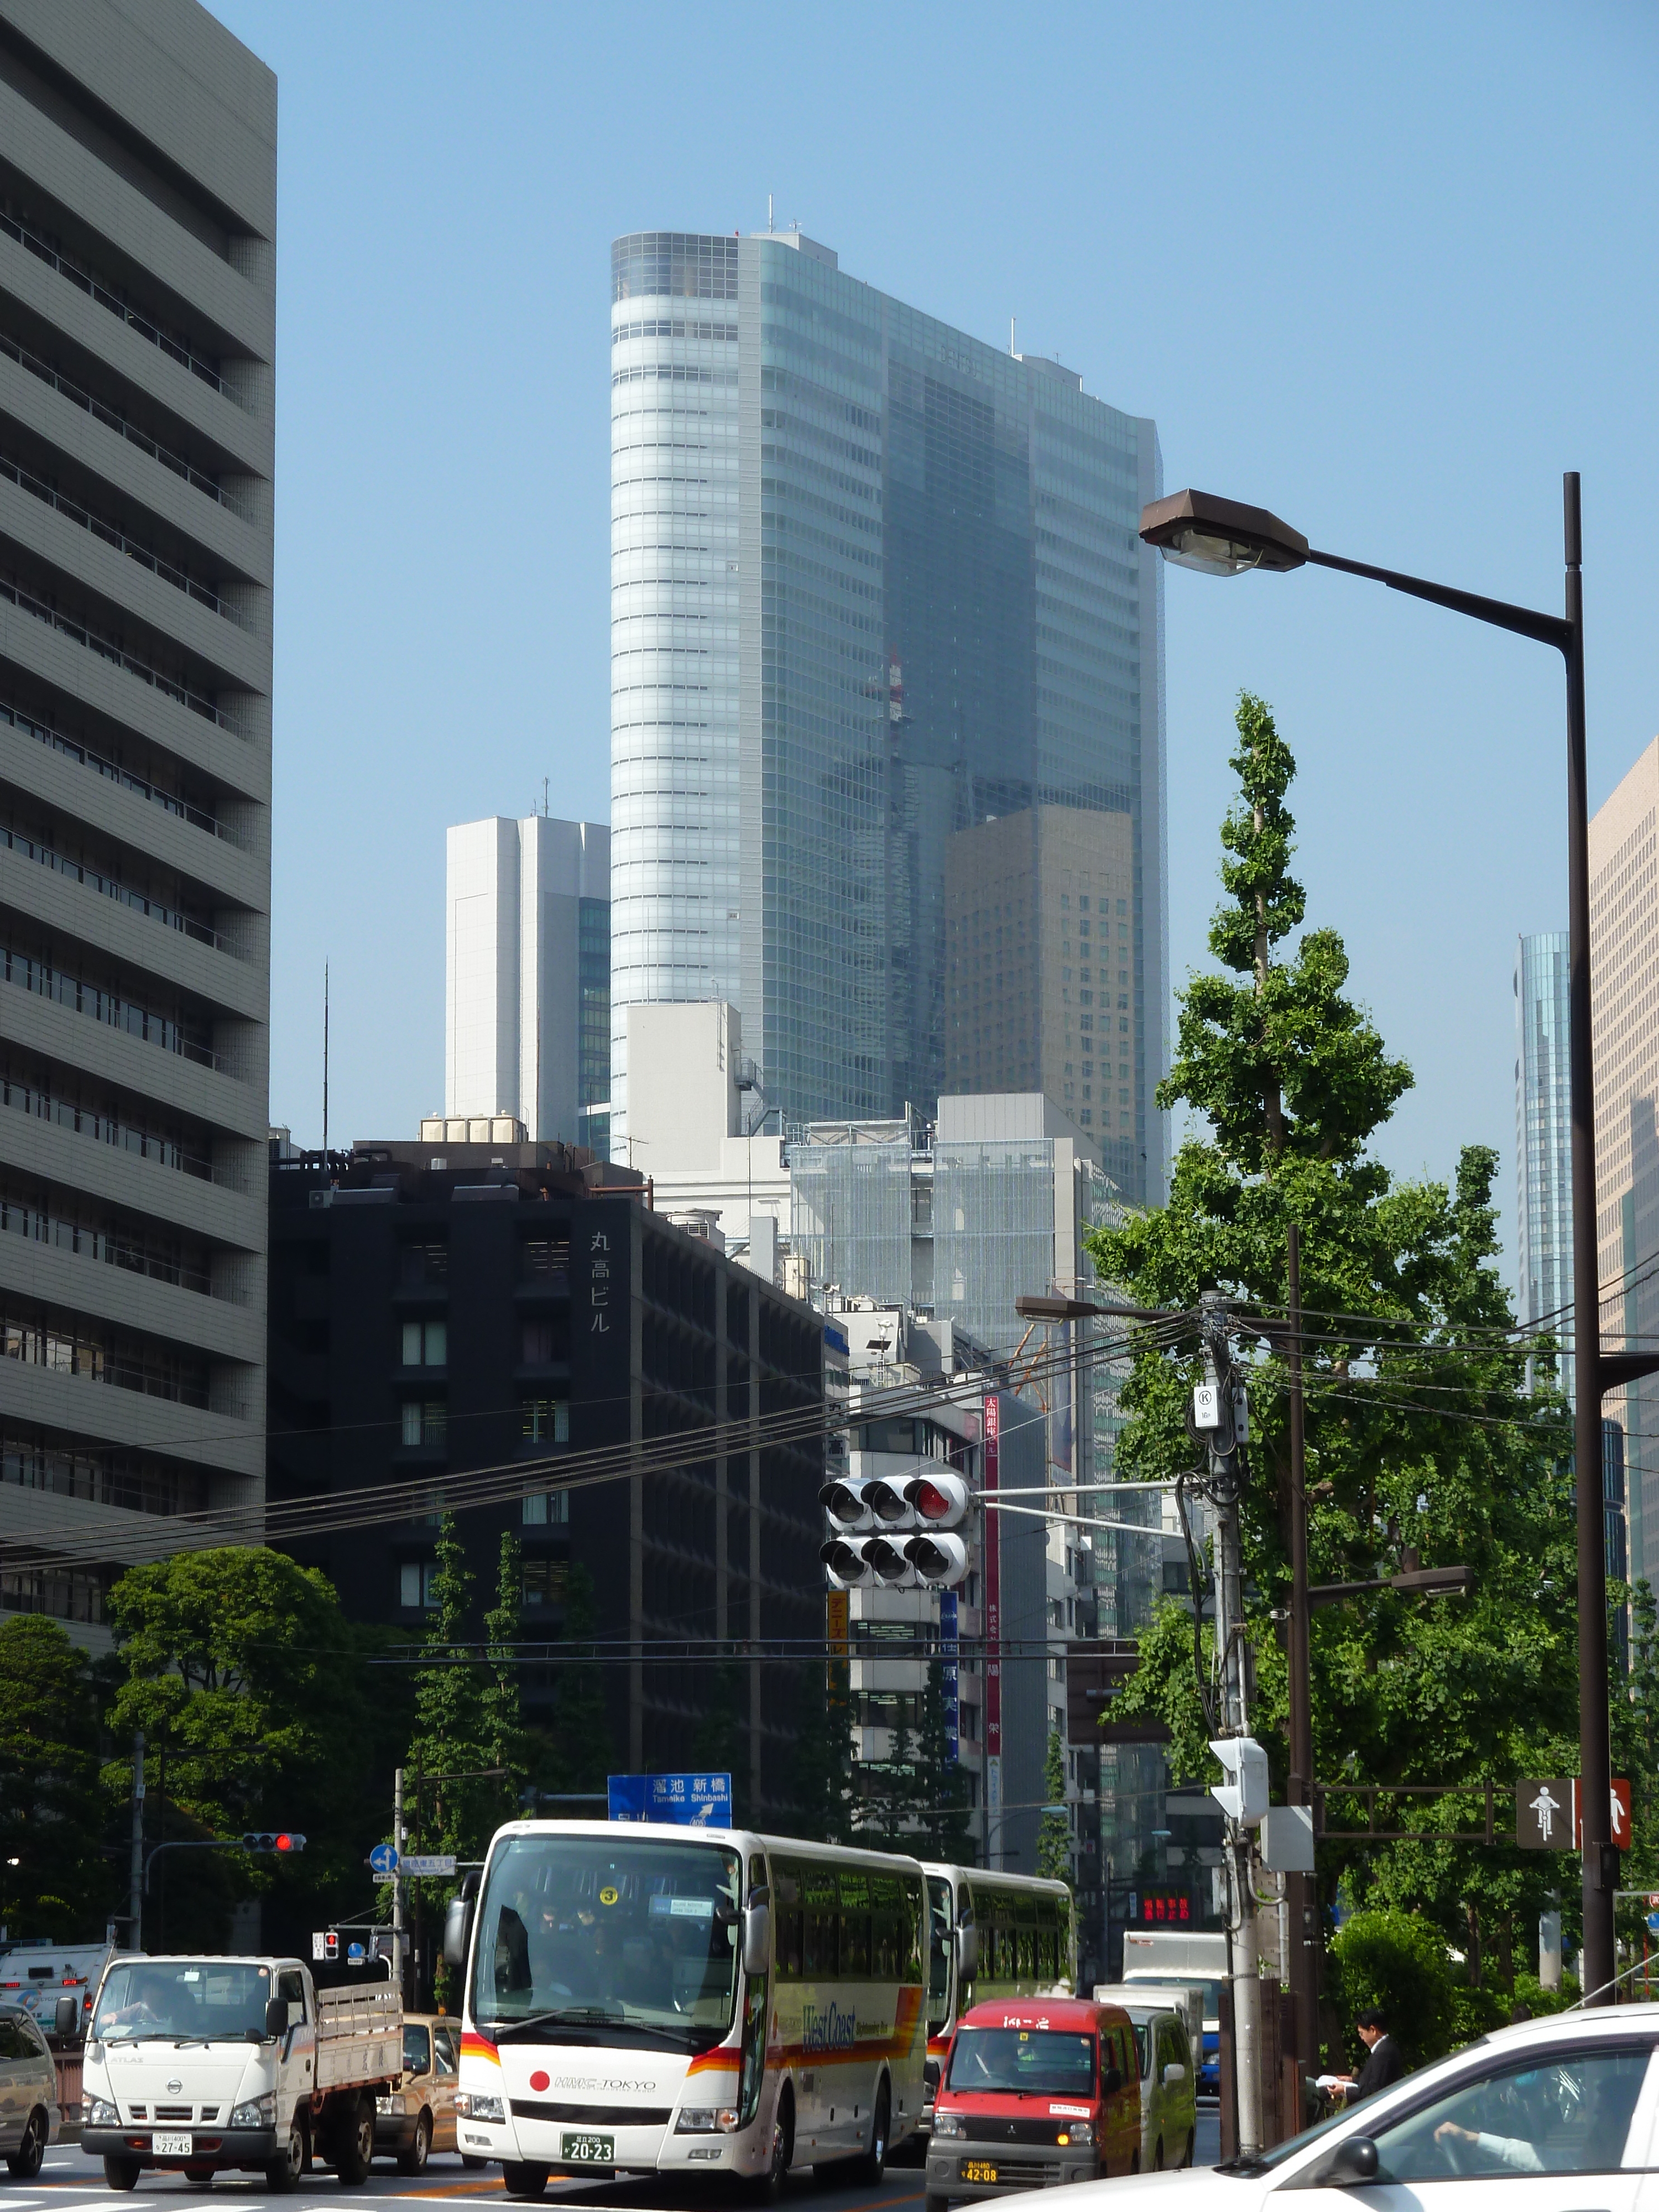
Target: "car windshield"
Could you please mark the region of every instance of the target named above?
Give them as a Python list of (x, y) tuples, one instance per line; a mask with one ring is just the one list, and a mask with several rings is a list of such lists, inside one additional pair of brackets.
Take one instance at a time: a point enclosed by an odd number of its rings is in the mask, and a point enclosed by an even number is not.
[(149, 2040), (259, 2040), (264, 2037), (266, 2004), (273, 1992), (270, 1968), (250, 1963), (193, 1959), (137, 1960), (113, 1966), (105, 1978), (91, 2031), (93, 2039), (112, 2042)]
[(1037, 2027), (963, 2027), (959, 2029), (952, 2049), (947, 2087), (957, 2094), (993, 2094), (1088, 2096), (1093, 2094), (1097, 2045), (1093, 2034), (1060, 2032)]
[(732, 2022), (738, 1977), (740, 1863), (736, 1854), (714, 1844), (577, 1834), (511, 1836), (492, 1856), (478, 1912), (471, 1995), (471, 2021), (485, 2032), (511, 2034), (518, 2025), (538, 2040), (623, 2045), (663, 2041), (695, 2051), (720, 2043)]

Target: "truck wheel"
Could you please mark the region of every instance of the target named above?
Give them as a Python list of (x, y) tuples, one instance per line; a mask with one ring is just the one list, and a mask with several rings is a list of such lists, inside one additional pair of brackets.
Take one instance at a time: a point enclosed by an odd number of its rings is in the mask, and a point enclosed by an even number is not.
[(374, 2149), (374, 2112), (372, 2100), (362, 2095), (342, 2118), (334, 2140), (332, 2162), (340, 2182), (349, 2186), (360, 2185), (368, 2178)]
[(46, 2146), (48, 2126), (46, 2114), (38, 2108), (30, 2114), (17, 2150), (7, 2156), (6, 2164), (10, 2173), (16, 2178), (30, 2181), (40, 2172)]
[(487, 2160), (474, 2154), (462, 2153), (460, 2156), (463, 2167), (469, 2170), (482, 2170), (488, 2165)]
[(296, 2187), (305, 2169), (306, 2159), (305, 2130), (297, 2103), (289, 2124), (286, 2141), (276, 2157), (265, 2166), (264, 2174), (267, 2188), (273, 2193), (288, 2193)]
[(505, 2160), (502, 2169), (505, 2191), (508, 2197), (523, 2201), (538, 2201), (544, 2195), (550, 2169), (544, 2165)]
[(432, 2125), (430, 2114), (423, 2110), (418, 2117), (414, 2136), (408, 2147), (398, 2153), (396, 2163), (399, 2172), (407, 2175), (419, 2175), (426, 2167), (431, 2143)]
[(140, 2164), (136, 2159), (106, 2155), (103, 2161), (106, 2186), (116, 2191), (128, 2192), (135, 2190), (140, 2176)]
[(927, 2192), (924, 2197), (924, 2212), (948, 2212), (950, 2200), (946, 2195)]

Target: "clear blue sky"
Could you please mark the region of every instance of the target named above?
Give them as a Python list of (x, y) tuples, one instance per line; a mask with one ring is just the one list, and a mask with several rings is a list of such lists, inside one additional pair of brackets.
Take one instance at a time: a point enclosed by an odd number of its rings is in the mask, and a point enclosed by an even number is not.
[[(323, 963), (333, 972), (332, 1136), (404, 1135), (442, 1101), (442, 834), (448, 821), (532, 810), (607, 816), (608, 242), (628, 228), (759, 228), (768, 193), (853, 273), (988, 340), (1058, 355), (1102, 398), (1158, 421), (1169, 487), (1190, 483), (1273, 507), (1321, 546), (1505, 597), (1559, 606), (1561, 471), (1584, 472), (1591, 799), (1598, 802), (1659, 726), (1655, 129), (1659, 12), (1644, 4), (1349, 7), (842, 5), (815, 10), (217, 0), (217, 12), (280, 76), (278, 561), (273, 1117), (319, 1139)], [(1513, 939), (1565, 922), (1563, 704), (1557, 656), (1359, 582), (1316, 573), (1221, 583), (1171, 569), (1167, 596), (1172, 956), (1176, 979), (1205, 957), (1234, 696), (1244, 685), (1270, 699), (1302, 768), (1295, 799), (1311, 915), (1346, 933), (1358, 992), (1419, 1079), (1382, 1143), (1397, 1170), (1446, 1174), (1464, 1140), (1499, 1146), (1505, 1218), (1513, 1212)]]

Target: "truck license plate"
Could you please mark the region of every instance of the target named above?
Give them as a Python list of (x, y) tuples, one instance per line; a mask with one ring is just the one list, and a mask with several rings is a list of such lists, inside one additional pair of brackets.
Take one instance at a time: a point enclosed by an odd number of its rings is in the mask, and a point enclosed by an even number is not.
[(614, 2136), (611, 2135), (564, 2132), (562, 2136), (562, 2160), (567, 2163), (611, 2166), (615, 2163)]
[(193, 2138), (190, 2133), (156, 2132), (153, 2138), (153, 2154), (160, 2157), (191, 2157), (193, 2150)]
[(998, 2168), (994, 2163), (979, 2160), (966, 2160), (962, 2162), (960, 2169), (961, 2178), (964, 2182), (977, 2184), (995, 2184), (998, 2179)]

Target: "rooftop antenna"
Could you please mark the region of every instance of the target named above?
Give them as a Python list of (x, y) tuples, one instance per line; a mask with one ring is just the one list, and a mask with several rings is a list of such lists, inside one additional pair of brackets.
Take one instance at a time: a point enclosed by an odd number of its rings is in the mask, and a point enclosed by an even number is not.
[(329, 964), (325, 960), (325, 1014), (323, 1052), (322, 1135), (322, 1149), (325, 1155), (328, 1150), (329, 1105), (330, 994), (329, 978)]
[(768, 199), (768, 232), (769, 235), (774, 228), (774, 195), (769, 191)]
[(549, 802), (549, 777), (544, 776), (544, 800), (542, 811), (544, 818), (547, 818), (550, 811)]

